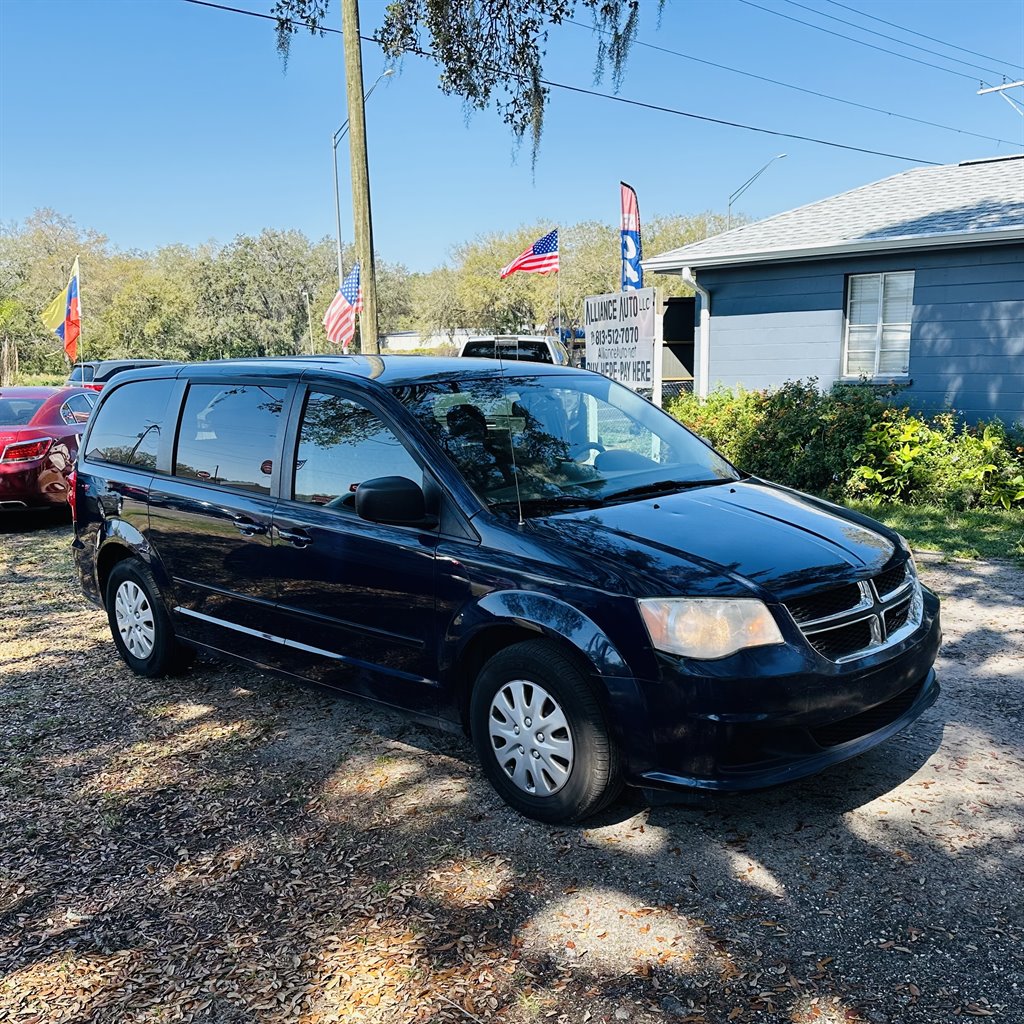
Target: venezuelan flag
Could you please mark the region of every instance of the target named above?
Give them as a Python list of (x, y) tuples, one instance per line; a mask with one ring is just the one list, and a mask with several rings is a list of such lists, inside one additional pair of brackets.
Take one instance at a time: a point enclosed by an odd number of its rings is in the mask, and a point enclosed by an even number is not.
[(46, 308), (41, 315), (42, 322), (63, 341), (65, 353), (73, 363), (77, 356), (77, 344), (81, 331), (81, 317), (79, 295), (79, 261), (76, 257), (68, 285)]

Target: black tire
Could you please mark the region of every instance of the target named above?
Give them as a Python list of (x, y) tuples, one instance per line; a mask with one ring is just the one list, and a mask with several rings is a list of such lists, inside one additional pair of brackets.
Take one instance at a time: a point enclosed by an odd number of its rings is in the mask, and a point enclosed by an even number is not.
[[(532, 640), (513, 645), (488, 660), (477, 678), (471, 697), (470, 720), (473, 741), (487, 777), (502, 798), (517, 811), (529, 817), (549, 823), (573, 823), (595, 814), (613, 800), (621, 788), (619, 755), (593, 684), (577, 662), (555, 643), (545, 640)], [(561, 758), (568, 763), (567, 774), (552, 779), (543, 765), (552, 763), (539, 756), (531, 762), (533, 750), (496, 746), (502, 739), (492, 739), (492, 706), (499, 694), (512, 695), (515, 684), (541, 687), (563, 713), (571, 746), (571, 759)], [(521, 768), (520, 777), (533, 782), (534, 790), (529, 792), (513, 780), (513, 772)], [(500, 707), (494, 720), (502, 728), (508, 727)], [(542, 792), (554, 784), (560, 786), (555, 792)], [(538, 734), (523, 737), (530, 743)], [(532, 698), (533, 689), (521, 690)], [(502, 752), (510, 754), (503, 765)], [(544, 775), (531, 769), (535, 763)]]
[[(184, 670), (194, 658), (194, 651), (178, 642), (164, 602), (152, 573), (144, 563), (133, 557), (116, 563), (106, 583), (106, 608), (112, 637), (122, 659), (138, 675), (153, 678), (176, 674)], [(139, 597), (139, 627), (144, 629), (152, 644), (134, 642), (135, 651), (128, 648), (132, 638), (123, 634), (118, 622), (117, 604), (119, 591), (123, 586), (126, 596), (136, 593)]]

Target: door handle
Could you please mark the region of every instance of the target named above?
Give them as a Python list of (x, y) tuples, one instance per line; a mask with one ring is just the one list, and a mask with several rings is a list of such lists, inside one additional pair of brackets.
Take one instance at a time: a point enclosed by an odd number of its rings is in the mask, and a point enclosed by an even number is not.
[(249, 537), (266, 534), (267, 532), (267, 527), (244, 515), (238, 515), (233, 517), (233, 524), (238, 531), (244, 536)]
[(298, 548), (304, 548), (312, 543), (312, 539), (306, 531), (301, 529), (290, 530), (277, 527), (276, 530), (279, 538), (292, 544)]

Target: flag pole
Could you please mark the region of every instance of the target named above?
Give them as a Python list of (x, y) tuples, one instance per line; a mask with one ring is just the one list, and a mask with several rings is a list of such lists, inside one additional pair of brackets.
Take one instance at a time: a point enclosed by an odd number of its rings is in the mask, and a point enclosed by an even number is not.
[(78, 271), (78, 280), (77, 284), (78, 292), (79, 320), (79, 336), (77, 340), (78, 344), (79, 362), (81, 370), (81, 378), (84, 384), (84, 335), (82, 317), (82, 285), (80, 263), (80, 257), (76, 256), (75, 264)]
[[(558, 332), (558, 340), (562, 342), (562, 319), (560, 293), (560, 270), (561, 258), (559, 254), (559, 269), (556, 272), (556, 292)], [(561, 249), (559, 238), (559, 253)]]

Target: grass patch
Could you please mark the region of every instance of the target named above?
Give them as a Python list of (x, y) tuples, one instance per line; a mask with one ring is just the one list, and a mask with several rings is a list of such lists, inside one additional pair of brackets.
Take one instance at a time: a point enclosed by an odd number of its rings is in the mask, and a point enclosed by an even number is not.
[(67, 374), (41, 373), (42, 374), (19, 373), (17, 376), (17, 386), (63, 386), (67, 378)]
[(851, 500), (846, 502), (847, 506), (872, 517), (904, 535), (915, 550), (934, 551), (957, 557), (1014, 559), (1024, 562), (1024, 510), (980, 509), (953, 511), (931, 506), (919, 506)]

